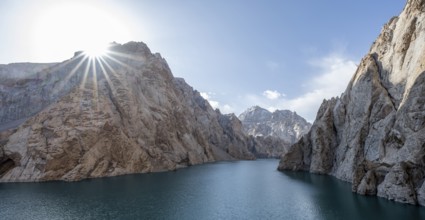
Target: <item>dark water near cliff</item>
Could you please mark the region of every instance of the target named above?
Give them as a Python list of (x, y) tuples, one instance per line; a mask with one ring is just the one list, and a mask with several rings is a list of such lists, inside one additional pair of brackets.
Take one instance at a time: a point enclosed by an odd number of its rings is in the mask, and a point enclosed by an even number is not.
[(0, 219), (406, 219), (425, 219), (425, 208), (400, 204), (378, 198), (361, 196), (351, 193), (350, 185), (331, 177), (301, 173), (287, 172), (283, 173), (276, 170), (278, 160), (259, 160), (254, 161), (226, 162), (196, 166), (174, 172), (132, 175), (117, 177), (88, 180), (80, 182), (16, 183), (0, 184)]

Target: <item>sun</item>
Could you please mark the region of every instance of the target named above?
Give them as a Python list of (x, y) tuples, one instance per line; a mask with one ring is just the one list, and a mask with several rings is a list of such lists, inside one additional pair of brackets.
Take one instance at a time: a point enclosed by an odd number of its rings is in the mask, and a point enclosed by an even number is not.
[(89, 5), (90, 1), (81, 2), (77, 1), (69, 2), (57, 1), (57, 3), (44, 9), (34, 23), (33, 28), (33, 46), (35, 44), (34, 55), (51, 61), (68, 59), (76, 51), (84, 51), (87, 56), (94, 57), (105, 55), (108, 45), (112, 42), (125, 42), (133, 40), (126, 23), (128, 23), (113, 11), (109, 11), (101, 5)]
[(84, 54), (91, 58), (95, 58), (100, 57), (107, 55), (109, 46), (105, 44), (98, 43), (94, 43), (90, 45), (89, 45), (83, 50)]

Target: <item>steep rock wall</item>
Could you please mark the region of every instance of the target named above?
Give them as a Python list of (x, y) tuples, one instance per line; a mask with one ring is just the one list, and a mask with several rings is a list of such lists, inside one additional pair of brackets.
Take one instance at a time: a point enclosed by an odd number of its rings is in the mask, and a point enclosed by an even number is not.
[[(58, 83), (69, 89), (56, 90), (52, 79), (59, 76), (49, 73), (35, 89), (42, 91), (63, 91), (44, 94), (50, 103), (5, 138), (1, 152), (0, 181), (32, 181), (63, 180), (72, 181), (88, 178), (137, 173), (172, 170), (182, 167), (220, 160), (255, 159), (249, 149), (250, 139), (242, 133), (240, 121), (234, 116), (221, 114), (213, 110), (206, 100), (182, 79), (174, 77), (164, 59), (158, 54), (152, 54), (144, 43), (129, 42), (123, 45), (115, 44), (110, 47), (110, 55), (98, 60), (84, 58), (78, 54), (69, 61), (57, 66), (57, 71), (67, 73)], [(25, 96), (34, 92), (31, 84), (19, 91)], [(13, 107), (14, 103), (7, 103)]]
[(317, 173), (333, 175), (340, 179), (351, 182), (353, 191), (361, 194), (374, 195), (404, 203), (425, 205), (425, 101), (425, 0), (409, 0), (400, 16), (392, 18), (384, 27), (380, 35), (371, 47), (370, 51), (362, 60), (357, 70), (344, 93), (338, 98), (323, 102), (310, 132), (306, 135), (296, 144), (292, 146), (287, 154), (283, 155), (278, 170), (303, 170)]

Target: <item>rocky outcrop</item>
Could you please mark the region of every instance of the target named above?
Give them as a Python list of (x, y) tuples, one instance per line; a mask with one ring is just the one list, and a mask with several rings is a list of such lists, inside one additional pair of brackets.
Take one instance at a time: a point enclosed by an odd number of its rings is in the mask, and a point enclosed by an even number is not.
[(380, 35), (371, 48), (369, 53), (362, 60), (357, 70), (344, 93), (338, 98), (323, 102), (311, 130), (282, 157), (278, 169), (283, 170), (304, 170), (316, 173), (329, 174), (343, 180), (351, 182), (353, 191), (361, 194), (375, 195), (399, 202), (424, 205), (425, 157), (425, 19), (425, 0), (409, 0), (401, 15), (393, 18), (384, 27)]
[(36, 181), (59, 180), (73, 181), (88, 178), (137, 173), (172, 170), (191, 165), (220, 160), (247, 159), (255, 159), (249, 150), (250, 146), (256, 143), (242, 133), (240, 121), (233, 115), (221, 115), (219, 111), (214, 111), (206, 100), (182, 79), (173, 76), (165, 60), (158, 54), (152, 54), (144, 43), (130, 42), (124, 45), (116, 44), (111, 45), (109, 55), (102, 58), (90, 59), (79, 52), (71, 59), (41, 72), (37, 73), (37, 81), (27, 81), (18, 88), (15, 84), (1, 89), (2, 97), (6, 97), (4, 105), (9, 109), (23, 108), (22, 112), (12, 117), (10, 113), (1, 113), (1, 121), (21, 120), (33, 115), (15, 130), (4, 136), (0, 151), (0, 181)]
[(259, 136), (255, 137), (251, 136), (250, 137), (252, 141), (252, 144), (248, 145), (251, 152), (258, 158), (276, 158), (276, 159), (280, 158), (283, 153), (287, 152), (288, 148), (292, 145), (287, 142), (277, 137), (272, 136), (262, 137), (264, 136)]
[(9, 64), (0, 64), (0, 77), (2, 78), (2, 82), (7, 79), (15, 79), (32, 78), (36, 77), (37, 73), (41, 72), (46, 69), (47, 69), (56, 65), (58, 63), (11, 63)]
[(278, 110), (271, 112), (258, 106), (255, 106), (248, 109), (239, 116), (243, 126), (243, 131), (245, 134), (253, 136), (257, 143), (252, 150), (257, 157), (267, 158), (268, 157), (279, 158), (282, 153), (286, 152), (290, 145), (299, 140), (303, 135), (307, 133), (311, 126), (305, 119), (295, 113), (288, 110)]
[(15, 132), (16, 132), (16, 129), (8, 129), (10, 130), (6, 130), (0, 131), (0, 176), (2, 176), (5, 172), (14, 167), (14, 162), (10, 158), (6, 156), (4, 151), (4, 147), (8, 141), (9, 136)]
[(0, 65), (0, 131), (16, 127), (29, 117), (39, 112), (47, 106), (66, 94), (80, 82), (84, 69), (80, 68), (74, 69), (80, 59), (72, 59), (59, 64), (54, 63), (48, 64), (19, 63), (4, 65)]

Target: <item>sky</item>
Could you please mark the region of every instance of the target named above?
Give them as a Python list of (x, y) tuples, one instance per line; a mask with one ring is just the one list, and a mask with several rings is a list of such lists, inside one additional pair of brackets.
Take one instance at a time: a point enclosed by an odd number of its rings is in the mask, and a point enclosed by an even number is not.
[(398, 15), (404, 7), (405, 0), (347, 0), (343, 1), (327, 0), (269, 0), (265, 1), (255, 0), (150, 0), (76, 0), (72, 1), (50, 0), (1, 0), (0, 5), (0, 64), (19, 62), (58, 62), (71, 58), (74, 52), (110, 42), (125, 43), (129, 41), (141, 41), (146, 43), (153, 52), (159, 52), (167, 61), (174, 75), (183, 78), (206, 98), (214, 108), (218, 108), (224, 113), (234, 113), (238, 115), (249, 107), (257, 105), (273, 111), (277, 109), (290, 109), (312, 122), (322, 101), (341, 94), (345, 89), (362, 57), (366, 54), (385, 23), (392, 17)]

